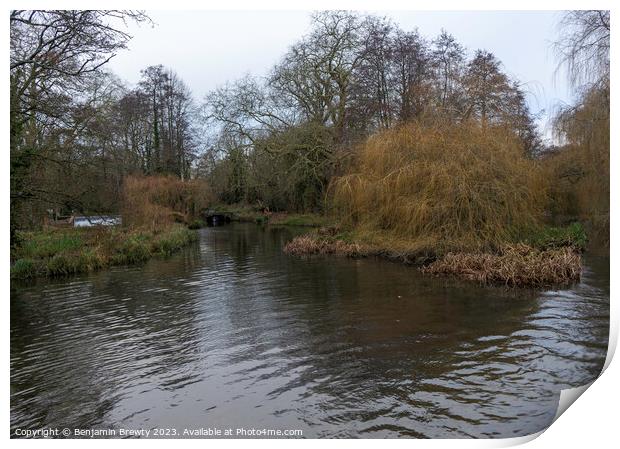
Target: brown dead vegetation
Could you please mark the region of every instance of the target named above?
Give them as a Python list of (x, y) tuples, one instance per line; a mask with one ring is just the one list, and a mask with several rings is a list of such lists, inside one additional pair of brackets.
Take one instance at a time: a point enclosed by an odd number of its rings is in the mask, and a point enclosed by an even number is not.
[(130, 176), (125, 179), (123, 189), (123, 220), (125, 224), (135, 227), (147, 228), (153, 231), (169, 227), (172, 223), (177, 222), (189, 223), (192, 219), (196, 218), (202, 210), (207, 208), (212, 201), (212, 194), (208, 185), (203, 180), (194, 180), (184, 181), (172, 176), (152, 176), (144, 177)]
[(564, 284), (581, 279), (581, 260), (579, 248), (575, 246), (537, 248), (522, 243), (514, 244), (504, 244), (497, 252), (451, 252), (439, 258), (430, 253), (409, 250), (406, 246), (396, 247), (386, 247), (373, 244), (358, 243), (336, 228), (322, 228), (312, 233), (296, 237), (285, 246), (284, 253), (297, 256), (320, 255), (331, 255), (356, 258), (361, 257), (379, 257), (420, 267), (423, 273), (436, 276), (450, 276), (487, 285), (504, 285), (510, 287), (545, 287)]
[(361, 147), (352, 173), (336, 180), (332, 186), (334, 210), (344, 226), (351, 228), (366, 241), (379, 238), (385, 241), (406, 242), (410, 250), (431, 251), (440, 256), (451, 251), (494, 251), (518, 233), (538, 225), (544, 209), (546, 197), (546, 184), (536, 161), (526, 157), (522, 145), (508, 129), (501, 127), (483, 126), (475, 122), (456, 124), (424, 124), (414, 122), (373, 135)]
[(566, 283), (579, 280), (581, 273), (581, 260), (580, 254), (570, 247), (566, 247), (544, 250), (539, 250), (524, 244), (505, 245), (499, 254), (485, 253), (451, 253), (421, 269), (424, 273), (439, 276), (452, 276), (485, 284), (501, 284), (511, 287), (542, 287)]
[(285, 245), (284, 250), (285, 253), (298, 256), (305, 255), (337, 255), (349, 257), (363, 257), (369, 255), (369, 248), (356, 243), (349, 243), (336, 239), (324, 239), (309, 235), (305, 235), (296, 237)]

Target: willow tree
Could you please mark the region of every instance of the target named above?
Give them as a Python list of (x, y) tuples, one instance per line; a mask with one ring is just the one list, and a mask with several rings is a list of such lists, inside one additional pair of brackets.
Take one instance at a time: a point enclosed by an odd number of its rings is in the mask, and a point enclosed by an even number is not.
[(610, 139), (610, 62), (609, 58), (610, 36), (610, 11), (568, 11), (560, 23), (561, 35), (555, 46), (560, 68), (565, 68), (570, 84), (577, 95), (577, 103), (560, 108), (555, 118), (555, 131), (561, 145), (560, 150), (549, 159), (548, 165), (554, 179), (554, 199), (558, 204), (554, 209), (559, 214), (577, 214), (579, 218), (592, 224), (598, 235), (603, 236), (603, 242), (608, 244), (610, 187), (609, 181)]

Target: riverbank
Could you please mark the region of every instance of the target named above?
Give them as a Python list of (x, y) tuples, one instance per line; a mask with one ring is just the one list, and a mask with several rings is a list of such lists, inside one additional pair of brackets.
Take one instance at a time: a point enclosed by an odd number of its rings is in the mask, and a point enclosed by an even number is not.
[(244, 222), (248, 222), (260, 224), (267, 224), (276, 226), (324, 227), (330, 226), (333, 221), (324, 215), (312, 213), (292, 213), (284, 211), (276, 212), (271, 212), (262, 207), (243, 204), (236, 204), (234, 205), (217, 205), (211, 206), (212, 210), (220, 214), (230, 217), (231, 221)]
[(580, 279), (581, 271), (581, 256), (586, 244), (586, 236), (582, 226), (578, 222), (564, 228), (554, 227), (544, 227), (514, 242), (507, 242), (494, 250), (472, 252), (455, 250), (439, 251), (431, 246), (399, 240), (376, 234), (372, 238), (352, 231), (343, 231), (335, 227), (319, 229), (291, 240), (284, 248), (285, 253), (297, 256), (318, 255), (333, 255), (347, 257), (379, 257), (416, 266), (425, 274), (435, 276), (450, 276), (472, 281), (487, 285), (504, 285), (512, 287), (539, 287), (569, 283)]
[(151, 258), (168, 256), (197, 239), (197, 234), (178, 223), (158, 232), (125, 228), (107, 227), (54, 229), (42, 231), (18, 233), (19, 243), (11, 251), (11, 279), (25, 279), (37, 277), (52, 277), (89, 272), (116, 265), (128, 265), (142, 263)]

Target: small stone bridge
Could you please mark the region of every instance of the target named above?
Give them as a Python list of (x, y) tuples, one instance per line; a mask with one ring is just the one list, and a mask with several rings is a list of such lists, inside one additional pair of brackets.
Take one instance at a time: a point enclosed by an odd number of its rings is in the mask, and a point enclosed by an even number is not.
[(231, 214), (214, 210), (208, 210), (203, 213), (205, 220), (209, 226), (215, 226), (231, 222)]

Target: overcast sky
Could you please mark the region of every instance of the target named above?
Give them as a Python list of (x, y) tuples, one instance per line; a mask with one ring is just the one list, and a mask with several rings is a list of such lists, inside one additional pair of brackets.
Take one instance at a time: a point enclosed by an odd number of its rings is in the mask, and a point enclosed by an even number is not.
[[(129, 49), (118, 54), (107, 66), (123, 79), (131, 83), (138, 82), (140, 70), (150, 65), (162, 64), (175, 70), (189, 86), (197, 100), (201, 101), (206, 93), (218, 86), (247, 74), (264, 75), (280, 58), (291, 44), (309, 31), (311, 11), (153, 11), (148, 13), (156, 25), (130, 25), (130, 33), (134, 36), (129, 45)], [(492, 51), (502, 61), (505, 71), (525, 85), (531, 110), (536, 113), (542, 111), (548, 113), (560, 102), (571, 102), (570, 93), (564, 75), (554, 76), (556, 61), (551, 46), (558, 34), (558, 23), (562, 12), (552, 11), (469, 11), (462, 12), (440, 11), (368, 11), (374, 14), (388, 17), (407, 31), (417, 28), (424, 37), (433, 38), (444, 28), (466, 47), (470, 56), (477, 48)], [(539, 121), (542, 129), (548, 136), (548, 131), (545, 127), (547, 114)]]

